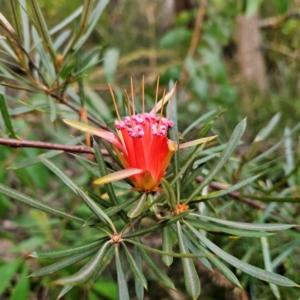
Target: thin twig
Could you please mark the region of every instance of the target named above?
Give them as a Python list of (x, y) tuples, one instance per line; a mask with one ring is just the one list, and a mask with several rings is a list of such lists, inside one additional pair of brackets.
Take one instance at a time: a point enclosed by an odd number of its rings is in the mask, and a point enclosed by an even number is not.
[[(197, 16), (196, 18), (194, 30), (189, 49), (188, 50), (188, 56), (192, 57), (195, 55), (197, 48), (198, 43), (201, 35), (201, 32), (205, 15), (206, 14), (207, 0), (202, 0), (199, 5)], [(185, 66), (182, 71), (180, 81), (180, 86), (182, 86), (187, 79), (188, 78), (188, 74), (186, 66)]]
[[(5, 145), (5, 146), (17, 148), (21, 147), (34, 148), (38, 148), (54, 150), (61, 150), (66, 152), (75, 153), (93, 153), (93, 150), (83, 146), (69, 145), (52, 143), (46, 142), (34, 141), (26, 140), (22, 140), (6, 138), (0, 138), (0, 145)], [(106, 150), (102, 150), (102, 154), (105, 156), (109, 156), (109, 154)]]

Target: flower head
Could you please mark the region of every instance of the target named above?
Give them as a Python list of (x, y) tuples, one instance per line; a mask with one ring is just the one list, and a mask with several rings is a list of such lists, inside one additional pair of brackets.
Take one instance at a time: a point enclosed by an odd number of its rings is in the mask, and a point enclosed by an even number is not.
[[(110, 90), (118, 118), (115, 122), (115, 126), (117, 134), (79, 122), (68, 120), (63, 121), (75, 128), (100, 137), (110, 142), (124, 169), (102, 177), (94, 181), (95, 184), (103, 184), (127, 178), (129, 178), (135, 184), (134, 190), (141, 190), (147, 192), (158, 191), (161, 180), (164, 176), (173, 154), (178, 148), (177, 143), (167, 138), (167, 133), (169, 128), (173, 127), (173, 123), (167, 116), (163, 116), (163, 106), (171, 99), (172, 100), (175, 91), (175, 87), (167, 94), (164, 93), (161, 100), (157, 103), (159, 80), (157, 80), (155, 106), (148, 114), (144, 110), (144, 79), (142, 87), (142, 113), (136, 113), (135, 109), (133, 85), (131, 78), (131, 102), (126, 91), (125, 92), (128, 111), (130, 115), (121, 118), (119, 114), (113, 92), (111, 86), (109, 85)], [(180, 145), (180, 148), (192, 146), (207, 141), (202, 139), (195, 141)]]

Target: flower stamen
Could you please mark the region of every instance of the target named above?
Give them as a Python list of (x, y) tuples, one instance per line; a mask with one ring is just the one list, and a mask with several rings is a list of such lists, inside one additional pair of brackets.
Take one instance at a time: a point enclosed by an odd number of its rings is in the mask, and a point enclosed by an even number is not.
[(132, 105), (133, 115), (135, 115), (135, 110), (134, 95), (133, 80), (131, 76), (131, 91)]
[(175, 94), (177, 82), (175, 82), (173, 89), (172, 95), (170, 100), (169, 101), (169, 105), (167, 115), (167, 119), (169, 119), (171, 113), (171, 109), (173, 101), (174, 96)]
[(124, 123), (121, 119), (119, 113), (116, 102), (113, 91), (110, 84), (108, 83), (109, 88), (111, 96), (113, 100), (113, 102), (117, 116), (118, 120), (115, 125), (118, 130), (125, 128), (124, 127)]
[(159, 82), (160, 78), (158, 75), (156, 89), (155, 103), (154, 107), (155, 109), (154, 114), (156, 117), (156, 108), (157, 104), (158, 96)]
[(142, 81), (142, 113), (144, 119), (145, 106), (144, 95), (144, 76), (143, 74)]

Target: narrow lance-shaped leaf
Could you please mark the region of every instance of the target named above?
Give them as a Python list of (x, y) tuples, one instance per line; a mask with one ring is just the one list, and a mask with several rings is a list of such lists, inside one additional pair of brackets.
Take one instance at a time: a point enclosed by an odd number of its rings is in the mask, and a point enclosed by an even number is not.
[(117, 232), (113, 223), (110, 219), (98, 205), (83, 191), (69, 178), (58, 168), (52, 163), (46, 159), (42, 158), (42, 162), (53, 172), (66, 184), (76, 193), (82, 197), (86, 204), (89, 208), (98, 218), (102, 220), (106, 223), (110, 225), (111, 229), (115, 232)]
[(154, 232), (166, 226), (168, 226), (187, 216), (187, 215), (191, 213), (190, 209), (174, 217), (167, 221), (159, 223), (148, 228), (141, 229), (134, 232), (130, 232), (126, 233), (126, 231), (123, 236), (125, 238), (129, 238), (138, 237), (142, 236), (151, 232)]
[(115, 244), (115, 256), (117, 273), (118, 291), (118, 299), (121, 300), (130, 300), (128, 288), (124, 271), (121, 261), (119, 253), (119, 244)]
[(109, 0), (100, 0), (94, 9), (89, 19), (89, 23), (85, 33), (82, 35), (76, 44), (73, 48), (74, 52), (76, 52), (86, 41), (88, 39), (94, 28), (96, 26), (101, 15), (106, 6), (109, 2)]
[(139, 216), (143, 211), (147, 203), (146, 201), (147, 195), (146, 193), (143, 193), (140, 197), (136, 202), (134, 205), (127, 214), (129, 218), (135, 218)]
[[(199, 297), (201, 290), (200, 282), (194, 263), (192, 259), (184, 258), (182, 258), (182, 263), (184, 275), (185, 286), (188, 293), (193, 299), (197, 299)], [(183, 254), (188, 254), (189, 252), (188, 248), (185, 243), (179, 220), (177, 223), (177, 233), (180, 252)]]
[(5, 290), (7, 286), (13, 278), (18, 269), (21, 264), (21, 259), (17, 259), (11, 262), (7, 263), (6, 263), (0, 266), (0, 273), (1, 273), (3, 277), (0, 282), (0, 295), (3, 295), (3, 293)]
[(136, 263), (134, 258), (133, 258), (126, 245), (127, 244), (122, 243), (123, 248), (125, 252), (127, 259), (129, 263), (130, 267), (132, 270), (136, 278), (138, 279), (145, 289), (147, 289), (147, 281), (141, 270)]
[(20, 16), (20, 6), (17, 0), (11, 0), (10, 2), (12, 15), (13, 17), (14, 23), (16, 30), (17, 35), (19, 38), (21, 42), (22, 40), (22, 24)]
[(12, 293), (10, 297), (10, 300), (27, 300), (29, 295), (29, 291), (30, 283), (28, 277), (27, 278), (28, 272), (28, 268), (29, 270), (28, 263), (30, 262), (25, 262), (24, 267), (23, 265), (22, 271), (20, 275), (20, 277), (18, 281), (14, 286)]
[[(270, 253), (268, 241), (266, 237), (261, 237), (261, 242), (262, 246), (265, 269), (270, 272), (273, 272), (271, 261)], [(269, 283), (271, 289), (274, 295), (277, 299), (281, 299), (280, 294), (278, 287), (274, 284), (273, 283)]]
[(214, 135), (216, 136), (206, 137), (194, 140), (189, 142), (183, 143), (179, 145), (179, 148), (182, 149), (189, 147), (201, 145), (202, 144), (215, 139), (218, 136)]
[(224, 220), (194, 213), (191, 213), (191, 216), (195, 216), (204, 219), (221, 224), (228, 226), (230, 226), (248, 230), (257, 230), (272, 231), (276, 231), (285, 230), (296, 226), (297, 225), (289, 224), (270, 224), (250, 223), (236, 222)]
[(111, 241), (109, 240), (104, 244), (92, 259), (79, 270), (76, 274), (63, 278), (59, 279), (56, 283), (61, 285), (76, 284), (84, 282), (90, 278), (94, 273), (97, 267), (102, 261), (108, 249), (111, 245)]
[[(162, 229), (162, 250), (165, 252), (171, 253), (173, 252), (172, 247), (172, 240), (171, 231), (169, 226), (167, 226)], [(173, 262), (173, 257), (165, 255), (163, 255), (162, 258), (163, 263), (169, 267)]]
[(170, 252), (170, 253), (162, 251), (158, 249), (152, 248), (144, 245), (144, 244), (131, 240), (127, 239), (123, 239), (124, 242), (127, 242), (135, 245), (142, 249), (152, 252), (157, 253), (163, 255), (175, 257), (184, 258), (194, 258), (205, 257), (208, 255), (202, 254), (196, 255), (188, 253), (184, 254), (182, 253)]
[(42, 276), (50, 274), (67, 267), (67, 266), (71, 265), (88, 257), (95, 253), (99, 248), (100, 247), (95, 247), (92, 249), (90, 249), (86, 251), (80, 252), (50, 265), (37, 270), (30, 274), (30, 277)]
[(26, 204), (32, 207), (40, 210), (53, 215), (67, 219), (73, 221), (81, 223), (84, 223), (84, 220), (75, 216), (69, 214), (58, 209), (56, 209), (40, 202), (32, 198), (17, 191), (0, 184), (0, 193)]
[(74, 285), (70, 284), (71, 285), (67, 285), (63, 287), (57, 298), (57, 300), (58, 300), (60, 299), (72, 289)]
[[(242, 288), (239, 281), (233, 272), (220, 260), (216, 257), (215, 256), (211, 257), (208, 257), (208, 259), (231, 281), (238, 286)], [(212, 253), (210, 252), (197, 241), (187, 229), (183, 228), (184, 233), (189, 239), (189, 241), (192, 241), (194, 246), (202, 252), (200, 253), (208, 254)], [(197, 254), (197, 253), (198, 252), (194, 253)]]
[[(170, 102), (167, 108), (171, 110), (169, 119), (172, 120), (174, 124), (172, 128), (169, 129), (169, 135), (171, 140), (176, 142), (178, 146), (179, 142), (178, 135), (177, 113), (177, 98), (175, 89), (176, 85), (174, 86), (173, 82), (169, 84), (171, 89), (171, 86), (173, 91), (172, 98), (172, 102)], [(176, 151), (173, 155), (171, 160), (173, 168), (174, 175), (177, 176), (178, 173), (180, 168), (180, 155), (179, 151)], [(179, 179), (175, 179), (176, 198), (176, 202), (179, 203), (180, 201), (180, 184)]]
[(191, 226), (186, 222), (185, 222), (193, 233), (197, 236), (202, 243), (221, 258), (238, 269), (252, 276), (268, 282), (283, 286), (292, 287), (300, 287), (296, 283), (289, 279), (283, 276), (263, 270), (257, 267), (251, 265), (242, 261), (227, 253), (221, 249), (209, 240), (203, 235)]
[[(137, 278), (135, 276), (135, 289), (136, 295), (138, 299), (139, 300), (144, 300), (144, 288), (143, 286)], [(139, 268), (142, 273), (143, 271), (143, 264), (141, 255), (137, 247), (135, 245), (134, 247), (134, 258), (138, 268)]]
[[(93, 141), (93, 145), (96, 158), (101, 176), (105, 177), (108, 173), (106, 166), (105, 161), (100, 148), (98, 144), (94, 139)], [(112, 184), (109, 183), (105, 185), (105, 188), (110, 200), (114, 205), (118, 205), (117, 197), (116, 197)], [(127, 221), (127, 216), (125, 215), (122, 211), (120, 215), (125, 222)]]
[(93, 0), (85, 0), (83, 3), (83, 7), (80, 21), (79, 25), (76, 31), (75, 35), (64, 54), (64, 56), (67, 56), (68, 54), (72, 49), (82, 35), (82, 34), (86, 27), (88, 23), (89, 18), (93, 7)]
[(48, 96), (48, 98), (50, 109), (50, 118), (51, 122), (55, 122), (57, 118), (57, 109), (56, 104), (52, 97)]
[(174, 211), (176, 210), (177, 202), (175, 193), (171, 186), (166, 179), (163, 178), (161, 181), (162, 186), (166, 195), (166, 198), (169, 205), (172, 211)]
[(90, 243), (86, 243), (82, 245), (69, 247), (67, 248), (60, 249), (42, 250), (38, 250), (33, 252), (29, 255), (27, 256), (42, 259), (51, 259), (60, 258), (73, 255), (76, 254), (87, 251), (94, 248), (99, 246), (104, 243), (103, 239), (99, 239), (101, 240), (94, 241)]
[(220, 191), (215, 192), (205, 195), (197, 197), (195, 200), (199, 201), (212, 199), (226, 195), (243, 187), (256, 180), (260, 175), (255, 175), (257, 176), (253, 176), (235, 184), (226, 189), (224, 189)]
[(12, 124), (10, 116), (6, 102), (6, 100), (3, 94), (0, 94), (0, 110), (2, 114), (3, 119), (6, 127), (9, 132), (11, 133), (12, 137), (17, 138), (19, 138), (18, 137), (15, 132)]
[[(139, 251), (144, 261), (148, 266), (156, 277), (160, 280), (167, 286), (173, 289), (175, 288), (174, 284), (172, 281), (165, 273), (157, 264), (149, 254), (147, 251), (142, 248), (139, 248)], [(137, 239), (138, 243), (141, 243), (141, 241), (138, 237)]]
[(115, 252), (114, 247), (110, 247), (103, 258), (102, 263), (98, 266), (93, 278), (94, 283), (98, 278), (99, 278), (102, 273), (110, 263), (113, 258), (115, 254)]
[(216, 110), (212, 110), (201, 116), (186, 128), (181, 135), (183, 137), (195, 127), (202, 122), (204, 122), (208, 120), (216, 114)]
[(43, 38), (43, 40), (46, 44), (53, 62), (57, 69), (57, 62), (56, 55), (50, 35), (44, 18), (41, 11), (38, 3), (37, 0), (30, 0), (32, 10), (36, 24), (36, 27), (38, 31)]
[(232, 235), (246, 237), (260, 237), (272, 235), (272, 233), (270, 233), (263, 231), (257, 231), (237, 229), (230, 229), (226, 227), (225, 226), (212, 224), (208, 222), (201, 222), (193, 220), (193, 222), (191, 218), (187, 217), (187, 218), (190, 222), (190, 224), (194, 227), (198, 229), (202, 229), (208, 231), (212, 231), (212, 233), (217, 232), (215, 233), (223, 232)]
[(237, 125), (226, 147), (223, 151), (220, 156), (220, 159), (215, 167), (208, 175), (204, 180), (194, 191), (188, 198), (186, 201), (186, 203), (190, 202), (195, 196), (196, 195), (209, 183), (219, 171), (228, 160), (238, 144), (243, 134), (246, 127), (246, 119), (244, 119)]

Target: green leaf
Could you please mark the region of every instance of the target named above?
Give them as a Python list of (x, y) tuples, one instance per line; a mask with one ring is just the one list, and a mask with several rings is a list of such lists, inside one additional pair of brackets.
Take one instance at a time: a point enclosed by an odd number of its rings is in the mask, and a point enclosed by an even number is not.
[(173, 47), (183, 43), (184, 42), (188, 40), (192, 37), (192, 35), (191, 31), (185, 28), (177, 28), (175, 29), (169, 30), (161, 39), (159, 43), (159, 46), (162, 48), (173, 48)]
[[(184, 233), (185, 231), (184, 238), (185, 242), (189, 249), (191, 250), (193, 254), (198, 255), (204, 254), (204, 253), (199, 251), (193, 243), (187, 237), (188, 235), (185, 229), (183, 227)], [(204, 257), (199, 257), (198, 260), (207, 268), (211, 271), (213, 271), (213, 269), (208, 259)], [(206, 254), (209, 255), (209, 254), (208, 250)], [(193, 239), (194, 241), (194, 238)]]
[[(106, 210), (105, 209), (105, 213), (109, 216), (112, 216), (119, 212), (120, 211), (126, 208), (128, 208), (128, 206), (134, 202), (138, 202), (142, 199), (144, 194), (141, 196), (133, 197), (133, 198), (126, 201), (117, 205), (111, 207)], [(146, 201), (146, 198), (143, 200)], [(147, 196), (146, 194), (145, 198)], [(141, 198), (140, 199), (140, 200), (137, 199)]]
[(174, 211), (176, 210), (177, 202), (175, 193), (168, 181), (166, 179), (162, 178), (161, 183), (162, 186), (166, 195), (166, 199), (172, 211)]
[[(135, 277), (135, 289), (136, 295), (138, 299), (139, 300), (144, 300), (144, 288), (140, 281)], [(134, 247), (134, 258), (138, 268), (139, 268), (140, 272), (143, 272), (143, 264), (141, 255), (137, 247), (135, 245)]]
[(52, 97), (48, 96), (48, 98), (50, 109), (50, 118), (51, 122), (55, 122), (57, 118), (57, 109), (54, 99)]
[(245, 13), (247, 17), (251, 17), (252, 16), (258, 11), (260, 6), (262, 2), (262, 0), (246, 0), (246, 8)]
[(290, 0), (275, 0), (275, 3), (277, 7), (278, 12), (281, 14), (285, 14), (288, 10), (290, 2)]
[(277, 150), (284, 142), (286, 138), (291, 136), (295, 133), (300, 129), (300, 123), (299, 123), (291, 130), (289, 136), (285, 135), (283, 139), (282, 139), (273, 146), (259, 155), (253, 159), (251, 161), (252, 164), (257, 162), (266, 157)]
[(286, 246), (285, 250), (281, 250), (283, 251), (273, 260), (272, 265), (272, 269), (276, 269), (279, 265), (283, 263), (284, 260), (288, 258), (291, 253), (300, 246), (300, 239), (296, 240), (287, 245), (284, 246)]
[(56, 33), (65, 27), (75, 19), (82, 13), (83, 7), (82, 5), (77, 9), (71, 14), (61, 22), (56, 25), (52, 28), (51, 27), (50, 31), (49, 31), (51, 35), (55, 34)]
[(130, 300), (128, 288), (124, 271), (121, 261), (119, 253), (119, 244), (115, 244), (115, 250), (116, 266), (117, 272), (118, 292), (118, 299), (121, 300)]
[(42, 37), (44, 42), (45, 42), (51, 56), (53, 64), (57, 67), (56, 53), (55, 52), (50, 34), (43, 16), (38, 3), (37, 0), (30, 0), (30, 2), (35, 22), (36, 27), (41, 37)]
[(110, 219), (98, 205), (83, 191), (70, 179), (59, 169), (53, 164), (49, 161), (43, 158), (42, 157), (42, 162), (53, 172), (68, 186), (77, 194), (81, 196), (84, 201), (89, 208), (97, 217), (105, 222), (110, 225), (111, 229), (115, 232), (116, 232), (115, 226), (114, 225)]
[(16, 30), (17, 35), (21, 42), (22, 40), (22, 22), (20, 16), (20, 6), (17, 0), (11, 0), (10, 2), (12, 15), (13, 17), (14, 23)]
[(86, 243), (82, 245), (65, 248), (61, 249), (45, 250), (39, 250), (32, 252), (28, 257), (32, 257), (40, 259), (51, 259), (60, 258), (64, 257), (69, 256), (83, 252), (99, 247), (99, 246), (105, 242), (101, 239), (87, 244)]
[(77, 189), (78, 191), (78, 188), (74, 182), (59, 169), (52, 163), (48, 160), (43, 157), (41, 157), (41, 162), (46, 166), (58, 177), (71, 189), (72, 189), (75, 194), (78, 194)]
[[(178, 132), (177, 111), (177, 97), (176, 92), (175, 90), (172, 98), (169, 102), (167, 107), (169, 111), (169, 107), (171, 106), (171, 110), (169, 119), (173, 121), (174, 124), (172, 128), (169, 129), (169, 136), (171, 140), (176, 142), (178, 146), (179, 145)], [(171, 163), (172, 163), (173, 170), (175, 177), (177, 176), (180, 169), (180, 152), (176, 150), (172, 157)], [(175, 182), (176, 196), (177, 198), (176, 203), (180, 203), (180, 183), (178, 177)], [(175, 88), (173, 82), (170, 82), (169, 87), (170, 91)]]
[(78, 253), (50, 265), (37, 270), (30, 274), (30, 277), (34, 277), (47, 275), (55, 272), (84, 259), (90, 256), (96, 252), (99, 248), (99, 246), (90, 249), (82, 252), (78, 252)]
[(249, 194), (243, 194), (240, 196), (245, 197), (252, 199), (258, 200), (264, 202), (271, 202), (294, 203), (298, 203), (300, 202), (300, 198), (299, 196), (291, 197), (287, 196), (287, 197), (266, 196), (255, 195)]
[(129, 238), (138, 237), (142, 236), (151, 232), (155, 232), (156, 231), (172, 224), (185, 217), (189, 214), (192, 213), (188, 210), (183, 213), (178, 215), (167, 221), (159, 223), (155, 225), (148, 228), (137, 230), (134, 232), (127, 233), (125, 232), (123, 236), (125, 238)]
[(28, 52), (30, 52), (30, 28), (28, 15), (27, 10), (27, 5), (26, 0), (19, 0), (19, 4), (21, 5), (21, 16), (22, 20), (23, 36), (23, 43), (24, 49)]
[(248, 230), (252, 230), (275, 231), (279, 231), (288, 229), (296, 226), (298, 225), (288, 224), (270, 224), (250, 223), (236, 222), (224, 220), (219, 219), (202, 215), (194, 213), (191, 213), (191, 216), (195, 216), (204, 219), (221, 224), (225, 225), (239, 228)]
[[(173, 242), (172, 241), (171, 231), (169, 226), (165, 226), (167, 227), (162, 228), (162, 250), (165, 252), (171, 253), (173, 252), (172, 247)], [(169, 267), (173, 262), (173, 257), (165, 255), (163, 255), (162, 258), (163, 263), (167, 266)]]
[[(146, 250), (140, 247), (138, 249), (144, 261), (148, 266), (149, 268), (157, 278), (157, 279), (161, 281), (167, 286), (173, 289), (175, 289), (174, 283), (172, 281), (162, 270), (153, 259)], [(138, 237), (137, 239), (138, 243), (136, 244), (140, 244), (142, 242), (141, 241)]]
[(124, 242), (127, 242), (135, 245), (142, 249), (156, 253), (163, 255), (175, 257), (184, 258), (193, 258), (206, 257), (207, 255), (202, 254), (196, 255), (188, 253), (184, 254), (180, 253), (170, 252), (170, 253), (153, 248), (143, 245), (145, 244), (138, 243), (132, 240), (127, 239), (123, 239)]
[(244, 119), (237, 125), (225, 148), (221, 154), (220, 159), (217, 164), (214, 168), (207, 176), (203, 181), (191, 194), (186, 201), (186, 203), (190, 202), (214, 177), (224, 165), (228, 160), (238, 144), (243, 134), (246, 127), (246, 119)]
[(21, 263), (21, 259), (18, 259), (11, 262), (6, 263), (0, 266), (1, 281), (0, 282), (0, 294), (1, 296), (17, 271)]
[(58, 300), (60, 299), (71, 290), (74, 286), (73, 284), (69, 284), (71, 285), (67, 285), (63, 287), (58, 296), (57, 299)]
[(77, 42), (79, 40), (88, 24), (89, 18), (92, 11), (93, 5), (93, 0), (86, 0), (84, 1), (83, 2), (83, 7), (80, 22), (78, 27), (76, 30), (75, 35), (64, 54), (64, 56), (66, 56), (67, 57), (69, 52), (72, 50), (74, 46)]
[(94, 282), (99, 278), (102, 273), (110, 263), (113, 258), (115, 254), (115, 252), (114, 247), (110, 247), (103, 258), (102, 263), (98, 266), (93, 278)]
[(118, 65), (119, 54), (119, 50), (116, 48), (111, 48), (107, 49), (104, 55), (104, 63), (103, 61), (104, 70), (107, 81), (108, 82), (113, 83), (114, 79), (114, 75), (117, 69)]
[[(212, 256), (214, 257), (208, 257), (208, 260), (212, 262), (228, 279), (238, 286), (242, 288), (239, 281), (233, 272), (221, 261), (216, 257)], [(186, 236), (192, 241), (196, 248), (200, 250), (200, 253), (207, 254), (211, 254), (205, 247), (201, 246), (191, 234), (191, 233), (184, 228), (183, 229), (183, 230)], [(197, 254), (197, 253), (198, 252), (194, 253)]]
[(93, 30), (97, 24), (100, 17), (103, 11), (109, 2), (109, 0), (100, 0), (98, 3), (98, 4), (94, 9), (91, 15), (90, 14), (89, 23), (86, 32), (81, 36), (79, 40), (73, 48), (75, 53), (81, 46), (85, 45), (84, 44), (91, 34)]
[[(266, 237), (261, 237), (261, 242), (262, 246), (265, 269), (270, 272), (273, 272), (271, 261), (269, 246), (268, 241)], [(275, 284), (269, 283), (271, 289), (274, 295), (277, 299), (281, 299), (279, 290), (277, 286)]]
[(79, 270), (76, 274), (63, 278), (59, 279), (56, 283), (61, 285), (78, 284), (87, 281), (94, 273), (97, 267), (101, 264), (104, 257), (108, 249), (111, 245), (111, 241), (109, 240), (104, 244), (92, 259)]
[(280, 275), (263, 270), (257, 267), (251, 265), (242, 261), (227, 253), (221, 249), (209, 240), (203, 235), (201, 234), (189, 224), (185, 222), (193, 233), (195, 234), (204, 245), (221, 258), (238, 269), (256, 278), (272, 283), (283, 286), (292, 287), (296, 287), (294, 286), (300, 287), (296, 283), (289, 279)]
[[(22, 161), (19, 163), (14, 163), (9, 166), (8, 169), (17, 169), (26, 167), (31, 166), (40, 162), (41, 162), (41, 158), (49, 159), (65, 152), (61, 150), (52, 150), (47, 152), (46, 152), (36, 157)], [(73, 139), (72, 141), (65, 143), (68, 145), (74, 145), (78, 143), (78, 141)], [(78, 139), (81, 140), (81, 139), (82, 138)]]
[(29, 269), (27, 262), (23, 268), (23, 269), (19, 279), (16, 285), (15, 285), (11, 295), (10, 300), (27, 300), (29, 295), (29, 291), (30, 283), (28, 278), (27, 277)]
[(135, 218), (139, 216), (143, 211), (145, 208), (147, 203), (146, 200), (147, 194), (145, 193), (144, 192), (136, 202), (134, 205), (127, 214), (128, 217), (131, 218)]
[(130, 267), (132, 270), (134, 274), (136, 279), (140, 281), (140, 282), (146, 290), (147, 288), (147, 281), (145, 277), (142, 272), (142, 269), (140, 269), (135, 260), (132, 256), (127, 247), (123, 242), (122, 245), (125, 252), (127, 259), (129, 263)]
[(53, 215), (67, 219), (73, 221), (81, 223), (84, 223), (84, 220), (75, 216), (69, 214), (58, 209), (56, 209), (40, 202), (40, 201), (34, 199), (17, 191), (0, 184), (0, 193), (26, 204), (32, 207), (40, 210)]
[[(96, 158), (101, 176), (103, 177), (108, 175), (108, 172), (106, 166), (105, 161), (100, 148), (98, 144), (94, 139), (93, 141), (93, 145), (95, 153)], [(105, 183), (105, 188), (110, 200), (111, 200), (112, 204), (117, 205), (118, 205), (118, 203), (117, 198), (112, 185), (111, 183), (107, 183), (106, 185)], [(125, 213), (121, 212), (121, 216), (124, 221), (126, 222), (129, 220), (128, 219)]]
[[(185, 258), (181, 258), (182, 262), (184, 275), (184, 280), (186, 289), (188, 293), (193, 299), (197, 299), (199, 296), (201, 291), (201, 287), (199, 277), (196, 270), (194, 263), (192, 259)], [(177, 233), (180, 252), (183, 254), (189, 254), (189, 252), (188, 248), (185, 243), (179, 220), (177, 223)]]
[(212, 199), (220, 197), (226, 195), (243, 187), (256, 180), (260, 175), (256, 175), (237, 183), (238, 184), (233, 185), (227, 189), (226, 189), (208, 194), (203, 196), (200, 196), (195, 199), (195, 201), (200, 201)]
[[(267, 232), (261, 231), (252, 231), (237, 229), (230, 229), (226, 227), (213, 224), (206, 222), (195, 222), (195, 220), (194, 220), (189, 223), (193, 225), (194, 228), (201, 229), (208, 231), (212, 231), (212, 233), (217, 232), (215, 233), (223, 232), (228, 234), (231, 235), (246, 237), (265, 237), (270, 235), (272, 234)], [(190, 218), (186, 218), (189, 219), (190, 221)]]
[(181, 135), (181, 137), (183, 137), (199, 124), (202, 122), (205, 122), (215, 115), (216, 115), (217, 111), (215, 110), (213, 110), (208, 112), (203, 115), (202, 115), (186, 128)]
[(10, 116), (6, 102), (6, 100), (3, 94), (0, 94), (0, 110), (2, 114), (3, 119), (6, 127), (9, 132), (11, 133), (12, 137), (18, 139), (18, 137), (15, 132), (12, 124)]

